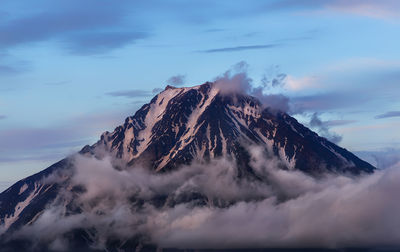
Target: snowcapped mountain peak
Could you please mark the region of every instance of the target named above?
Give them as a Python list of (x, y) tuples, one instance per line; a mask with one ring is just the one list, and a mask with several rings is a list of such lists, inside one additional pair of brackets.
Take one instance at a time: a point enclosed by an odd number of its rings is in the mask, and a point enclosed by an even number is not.
[(283, 161), (287, 169), (298, 169), (312, 173), (324, 170), (358, 172), (363, 169), (368, 172), (372, 171), (373, 167), (359, 159), (347, 151), (319, 136), (302, 125), (295, 119), (284, 113), (273, 113), (263, 107), (259, 100), (251, 96), (240, 94), (221, 94), (219, 88), (210, 81), (204, 84), (192, 87), (183, 87), (179, 88), (168, 86), (148, 103), (144, 105), (136, 112), (134, 116), (128, 117), (123, 125), (119, 126), (112, 132), (105, 132), (97, 143), (89, 148), (92, 153), (99, 148), (105, 149), (118, 159), (122, 160), (132, 166), (137, 164), (150, 167), (157, 171), (172, 169), (182, 164), (188, 164), (195, 160), (207, 160), (218, 157), (227, 156), (238, 159), (245, 159), (246, 155), (243, 144), (255, 144), (263, 146)]
[[(206, 167), (214, 162), (228, 162), (235, 171), (235, 179), (247, 178), (258, 179), (257, 175), (258, 163), (252, 159), (252, 152), (264, 157), (263, 162), (272, 163), (279, 168), (290, 170), (298, 170), (317, 176), (326, 172), (359, 174), (373, 172), (375, 168), (346, 150), (323, 138), (302, 125), (294, 118), (283, 112), (273, 112), (266, 108), (254, 97), (237, 93), (224, 93), (213, 83), (208, 82), (199, 86), (177, 88), (168, 86), (148, 103), (142, 106), (133, 116), (127, 117), (124, 123), (111, 132), (104, 132), (97, 143), (91, 146), (87, 145), (79, 153), (84, 155), (100, 157), (107, 155), (116, 167), (129, 169), (133, 173), (137, 167), (144, 167), (156, 172), (164, 172), (180, 168), (179, 173), (193, 167), (183, 167), (196, 161), (205, 164), (199, 167)], [(80, 211), (80, 205), (73, 201), (75, 196), (64, 198), (65, 190), (76, 196), (85, 189), (70, 186), (74, 165), (74, 159), (66, 158), (40, 172), (18, 182), (0, 195), (0, 227), (9, 234), (23, 226), (28, 226), (36, 221), (50, 204), (62, 205), (66, 215)], [(118, 170), (122, 173), (129, 174), (129, 172)], [(212, 160), (212, 159), (226, 158), (222, 160)]]

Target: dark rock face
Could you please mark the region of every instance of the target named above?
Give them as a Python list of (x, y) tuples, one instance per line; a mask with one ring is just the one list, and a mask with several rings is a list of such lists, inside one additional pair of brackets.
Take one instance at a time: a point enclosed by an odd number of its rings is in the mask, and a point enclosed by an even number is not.
[[(10, 229), (15, 229), (25, 224), (34, 218), (43, 210), (48, 203), (54, 199), (57, 195), (59, 185), (55, 183), (43, 183), (43, 180), (50, 175), (58, 170), (67, 169), (70, 165), (67, 159), (63, 159), (44, 170), (36, 174), (19, 181), (5, 191), (0, 194), (0, 223), (7, 226)], [(15, 217), (15, 221), (11, 221), (14, 217)], [(11, 222), (8, 223), (7, 220)]]
[(129, 165), (143, 164), (159, 171), (171, 169), (182, 164), (188, 164), (195, 159), (208, 160), (215, 157), (228, 156), (236, 156), (243, 145), (250, 144), (264, 145), (271, 152), (282, 159), (288, 169), (296, 169), (310, 173), (317, 173), (326, 171), (337, 172), (348, 172), (357, 174), (361, 172), (372, 172), (374, 167), (361, 160), (346, 150), (326, 140), (302, 125), (295, 119), (284, 113), (276, 113), (263, 108), (259, 101), (252, 97), (243, 95), (225, 96), (219, 94), (210, 82), (193, 88), (171, 88), (167, 89), (152, 99), (150, 103), (145, 105), (133, 116), (127, 118), (124, 124), (116, 128), (114, 132), (103, 134), (100, 141), (83, 152), (93, 151), (97, 148), (103, 148), (112, 153), (118, 158), (125, 160)]
[[(372, 173), (375, 168), (346, 150), (323, 138), (302, 125), (297, 120), (285, 113), (271, 111), (263, 108), (259, 101), (253, 97), (238, 94), (230, 96), (221, 95), (216, 87), (211, 83), (207, 83), (191, 88), (167, 88), (152, 99), (150, 103), (145, 105), (112, 132), (104, 132), (99, 141), (91, 146), (85, 146), (80, 153), (86, 155), (102, 156), (98, 153), (107, 153), (129, 167), (145, 166), (158, 172), (165, 172), (196, 160), (206, 162), (214, 158), (223, 157), (235, 159), (240, 169), (239, 176), (252, 172), (249, 163), (249, 146), (254, 145), (263, 146), (267, 152), (281, 160), (283, 169), (296, 169), (317, 176), (326, 172), (355, 174)], [(52, 174), (70, 169), (72, 165), (68, 157), (42, 171), (18, 182), (0, 194), (0, 225), (7, 230), (0, 239), (6, 239), (7, 234), (36, 220), (48, 204), (52, 203), (59, 196), (60, 188), (68, 188), (68, 178), (62, 181), (46, 181)], [(196, 200), (197, 204), (206, 204), (203, 195), (189, 195), (176, 200), (181, 201), (191, 201)], [(167, 195), (162, 195), (154, 200), (154, 205), (172, 204), (166, 201)], [(80, 211), (71, 207), (69, 211)], [(71, 188), (79, 193), (79, 188)], [(78, 231), (70, 236), (76, 235), (82, 231)]]

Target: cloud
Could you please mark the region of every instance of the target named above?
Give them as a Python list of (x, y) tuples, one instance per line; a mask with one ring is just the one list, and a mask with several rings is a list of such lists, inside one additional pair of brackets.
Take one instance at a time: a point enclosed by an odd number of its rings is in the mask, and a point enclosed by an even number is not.
[(211, 28), (213, 29), (208, 29), (203, 32), (208, 33), (222, 32), (227, 31), (227, 29), (217, 28)]
[(378, 18), (385, 19), (399, 17), (400, 5), (399, 1), (391, 0), (376, 1), (370, 0), (341, 1), (337, 0), (327, 4), (326, 7), (332, 10), (351, 14), (356, 15), (369, 17), (374, 18)]
[(382, 107), (382, 105), (392, 106), (400, 97), (400, 87), (398, 83), (400, 79), (399, 62), (382, 61), (374, 59), (353, 59), (355, 60), (344, 61), (326, 68), (318, 75), (312, 74), (308, 76), (297, 78), (290, 76), (286, 78), (286, 86), (287, 90), (291, 100), (291, 107), (293, 113), (314, 112), (341, 111), (356, 111), (365, 110), (365, 107)]
[(369, 162), (373, 164), (379, 169), (386, 169), (396, 165), (396, 164), (400, 162), (400, 149), (388, 148), (385, 149), (377, 151), (364, 151), (356, 152), (357, 155)]
[[(254, 13), (251, 6), (240, 4), (215, 3), (214, 1), (204, 1), (197, 3), (189, 3), (178, 0), (172, 0), (167, 4), (163, 1), (158, 0), (146, 1), (132, 1), (122, 0), (112, 5), (105, 1), (88, 0), (83, 3), (77, 0), (63, 1), (57, 3), (47, 0), (41, 0), (40, 4), (34, 5), (28, 2), (5, 5), (6, 12), (0, 14), (1, 21), (0, 33), (5, 35), (0, 37), (0, 49), (8, 49), (23, 46), (30, 46), (34, 43), (50, 42), (67, 49), (67, 51), (76, 54), (88, 55), (102, 53), (134, 43), (140, 39), (148, 38), (152, 33), (153, 25), (164, 21), (181, 24), (202, 24), (211, 23), (215, 20), (236, 18), (246, 16)], [(211, 29), (207, 32), (215, 32), (219, 29)]]
[(61, 122), (52, 124), (45, 127), (15, 127), (11, 129), (6, 129), (0, 130), (0, 137), (3, 141), (0, 141), (0, 163), (7, 163), (11, 162), (15, 163), (28, 160), (37, 161), (54, 161), (72, 153), (77, 151), (87, 144), (97, 141), (102, 132), (113, 129), (117, 125), (124, 121), (124, 118), (132, 112), (130, 108), (124, 111), (108, 111), (94, 112), (90, 114), (76, 115), (75, 117), (67, 119)]
[(0, 51), (0, 75), (18, 74), (26, 71), (30, 69), (30, 63), (26, 61), (22, 60), (18, 60), (13, 57), (10, 54), (6, 53), (1, 53)]
[(50, 82), (44, 83), (44, 85), (53, 86), (59, 86), (67, 84), (71, 82), (72, 81), (68, 81), (64, 80), (65, 81), (60, 81)]
[(269, 89), (277, 88), (277, 87), (281, 88), (285, 86), (287, 81), (287, 75), (283, 73), (282, 74), (278, 65), (274, 65), (267, 69), (262, 78), (261, 82), (263, 87)]
[(138, 40), (143, 39), (149, 37), (149, 34), (145, 32), (128, 32), (130, 31), (122, 32), (114, 32), (106, 32), (88, 33), (80, 34), (66, 40), (69, 45), (67, 46), (69, 51), (75, 54), (87, 54), (85, 55), (93, 54), (97, 54), (104, 53), (110, 50), (122, 47), (129, 44), (132, 44)]
[(152, 91), (153, 96), (155, 94), (157, 94), (163, 91), (165, 89), (161, 88), (154, 88)]
[(2, 115), (0, 115), (0, 120), (6, 119), (7, 117), (8, 116)]
[(29, 14), (21, 15), (6, 19), (2, 23), (0, 27), (0, 34), (7, 34), (7, 36), (0, 36), (0, 48), (5, 49), (39, 42), (55, 40), (60, 42), (73, 53), (86, 54), (102, 53), (134, 42), (135, 40), (144, 38), (149, 35), (143, 32), (135, 31), (131, 28), (124, 31), (115, 31), (116, 26), (120, 29), (125, 26), (124, 18), (129, 14), (128, 9), (130, 4), (126, 1), (122, 1), (118, 4), (113, 5), (92, 0), (83, 2), (75, 1), (62, 2), (57, 5), (49, 2), (45, 5), (41, 5)]
[(251, 92), (252, 86), (252, 80), (247, 74), (248, 65), (245, 61), (241, 61), (236, 64), (228, 70), (222, 75), (214, 79), (215, 87), (219, 89), (220, 93), (225, 94), (231, 94), (240, 93), (247, 94)]
[(375, 116), (375, 119), (392, 118), (390, 117), (400, 117), (400, 111), (391, 111)]
[(249, 50), (253, 50), (268, 49), (275, 48), (281, 46), (281, 44), (266, 44), (262, 45), (256, 45), (242, 46), (228, 47), (222, 48), (210, 49), (201, 51), (199, 52), (207, 53), (211, 53), (228, 52), (232, 52)]
[(368, 0), (354, 0), (350, 1), (336, 0), (286, 0), (282, 1), (276, 1), (270, 4), (266, 4), (266, 8), (271, 9), (283, 9), (281, 10), (289, 9), (293, 10), (304, 9), (308, 9), (316, 11), (322, 10), (349, 14), (359, 16), (363, 16), (373, 18), (386, 19), (395, 18), (399, 16), (400, 6), (400, 2), (393, 0), (384, 0), (380, 1)]
[(303, 95), (291, 96), (291, 107), (294, 114), (306, 112), (306, 111), (313, 112), (325, 112), (331, 110), (346, 109), (351, 108), (364, 104), (369, 101), (369, 95), (365, 93), (356, 96), (352, 93), (341, 91), (333, 91), (327, 92), (307, 95)]
[(320, 135), (326, 138), (332, 142), (337, 144), (338, 143), (342, 140), (342, 137), (336, 134), (337, 133), (330, 132), (328, 126), (329, 126), (329, 122), (328, 124), (322, 121), (319, 117), (318, 113), (314, 112), (316, 113), (313, 113), (310, 120), (309, 125), (314, 128), (317, 129)]
[[(18, 128), (3, 130), (0, 131), (0, 137), (2, 140), (0, 143), (0, 163), (5, 165), (3, 169), (9, 169), (10, 173), (13, 166), (17, 166), (19, 162), (30, 161), (38, 165), (39, 161), (55, 161), (78, 150), (91, 141), (92, 134), (84, 134), (89, 132), (82, 127), (82, 132), (79, 132), (79, 128), (76, 124), (75, 128), (62, 127), (42, 128)], [(4, 164), (9, 163), (7, 166)], [(6, 172), (8, 170), (2, 170)]]
[(396, 149), (389, 149), (385, 151), (375, 152), (371, 154), (375, 160), (379, 169), (384, 169), (389, 168), (395, 165), (400, 162), (400, 150)]
[(129, 98), (144, 97), (149, 97), (153, 95), (153, 92), (151, 91), (137, 89), (134, 89), (130, 90), (126, 90), (110, 92), (106, 93), (106, 95), (117, 97), (125, 97)]
[[(216, 159), (206, 164), (197, 163), (163, 174), (153, 173), (141, 167), (122, 168), (116, 169), (111, 158), (105, 157), (101, 160), (90, 157), (75, 156), (73, 163), (74, 167), (62, 181), (68, 178), (69, 188), (82, 188), (78, 191), (65, 188), (60, 194), (56, 204), (51, 205), (32, 223), (13, 233), (13, 238), (31, 239), (36, 244), (50, 246), (61, 243), (64, 250), (71, 249), (65, 235), (69, 231), (78, 229), (89, 230), (91, 234), (89, 242), (95, 248), (102, 250), (107, 249), (107, 241), (118, 239), (122, 242), (142, 236), (141, 245), (152, 244), (159, 248), (202, 249), (297, 248), (341, 248), (348, 247), (363, 248), (396, 247), (400, 246), (400, 221), (397, 217), (400, 210), (400, 203), (397, 199), (400, 188), (400, 164), (396, 164), (390, 168), (367, 176), (354, 178), (337, 175), (328, 175), (324, 178), (316, 179), (298, 171), (283, 170), (278, 168), (280, 161), (270, 156), (257, 146), (249, 146), (252, 170), (258, 179), (247, 177), (238, 178), (239, 169), (234, 161), (227, 159)], [(65, 205), (80, 209), (65, 216)], [(48, 184), (58, 180), (54, 177), (47, 179)]]
[(327, 120), (329, 121), (324, 121), (323, 124), (328, 127), (331, 127), (338, 126), (351, 124), (357, 122), (357, 120)]
[(14, 74), (20, 72), (19, 69), (13, 66), (7, 65), (0, 65), (0, 74)]
[[(286, 95), (280, 94), (268, 93), (269, 86), (264, 82), (262, 85), (254, 87), (253, 80), (249, 77), (247, 72), (249, 66), (245, 61), (241, 61), (232, 67), (222, 75), (214, 79), (214, 85), (219, 91), (223, 95), (227, 95), (244, 94), (253, 96), (260, 100), (264, 107), (268, 107), (271, 111), (275, 112), (279, 111), (284, 112), (289, 112), (289, 99)], [(280, 73), (278, 77), (272, 78), (271, 86), (275, 82), (283, 81), (285, 75)]]
[(186, 77), (185, 75), (177, 75), (170, 77), (167, 81), (167, 83), (173, 86), (181, 86), (185, 83)]
[(288, 75), (285, 82), (285, 87), (289, 89), (289, 90), (298, 91), (305, 89), (314, 88), (318, 87), (318, 85), (319, 83), (317, 78), (315, 77), (308, 77), (308, 76), (300, 78), (296, 78), (292, 76)]
[[(0, 136), (2, 140), (0, 144), (0, 150), (3, 152), (8, 151), (11, 149), (18, 149), (19, 147), (27, 149), (33, 148), (53, 147), (51, 146), (57, 145), (64, 140), (72, 137), (73, 131), (66, 129), (56, 129), (42, 128), (44, 129), (36, 128), (19, 128), (21, 129), (14, 128), (0, 131)], [(69, 144), (66, 142), (67, 146)]]
[[(247, 73), (248, 66), (245, 62), (241, 62), (216, 79), (217, 85), (223, 93), (231, 94), (234, 93), (245, 93), (256, 97), (263, 102), (266, 106), (270, 106), (293, 115), (297, 114), (312, 113), (323, 113), (331, 111), (349, 111), (361, 110), (366, 106), (377, 106), (383, 103), (394, 102), (399, 99), (398, 92), (393, 92), (400, 89), (396, 84), (399, 79), (397, 67), (391, 67), (375, 68), (369, 65), (360, 69), (349, 68), (349, 74), (345, 77), (338, 78), (337, 69), (331, 72), (327, 72), (319, 76), (295, 78), (282, 73), (278, 66), (272, 66), (266, 70), (260, 82), (255, 82)], [(351, 123), (351, 121), (333, 121), (331, 122), (324, 122), (324, 126), (336, 126), (339, 124)], [(381, 85), (383, 79), (386, 85)], [(368, 76), (368, 80), (361, 76)]]

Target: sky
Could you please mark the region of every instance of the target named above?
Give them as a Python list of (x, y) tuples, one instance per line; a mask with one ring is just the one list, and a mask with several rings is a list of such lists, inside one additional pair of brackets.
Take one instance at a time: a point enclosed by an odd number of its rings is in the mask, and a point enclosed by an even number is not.
[(21, 1), (3, 0), (0, 6), (0, 189), (4, 189), (16, 181), (41, 170), (68, 155), (80, 150), (84, 145), (95, 143), (103, 131), (111, 131), (167, 85), (192, 86), (211, 81), (239, 62), (247, 62), (248, 74), (256, 88), (271, 83), (263, 92), (282, 94), (290, 99), (290, 114), (322, 135), (382, 168), (389, 157), (393, 160), (400, 156), (400, 79), (400, 2), (396, 0), (271, 0), (203, 1), (187, 0), (110, 1), (102, 0), (53, 0)]

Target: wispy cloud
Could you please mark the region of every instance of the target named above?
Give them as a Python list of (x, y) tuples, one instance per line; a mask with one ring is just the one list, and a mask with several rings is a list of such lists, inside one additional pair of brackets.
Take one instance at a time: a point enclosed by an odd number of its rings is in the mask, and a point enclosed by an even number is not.
[(175, 86), (180, 86), (184, 84), (186, 79), (186, 76), (184, 75), (177, 75), (170, 77), (167, 81), (168, 84)]
[(394, 117), (400, 117), (400, 111), (391, 111), (375, 116), (375, 119), (380, 119)]
[(358, 105), (368, 101), (368, 98), (364, 96), (355, 96), (346, 92), (333, 91), (335, 92), (327, 92), (309, 95), (300, 96), (296, 96), (291, 98), (292, 105), (292, 109), (293, 113), (302, 113), (306, 111), (313, 112), (311, 111), (316, 111), (320, 112), (324, 111), (349, 108), (355, 105)]
[(137, 89), (133, 89), (131, 90), (125, 90), (110, 92), (106, 93), (106, 95), (117, 97), (125, 97), (129, 98), (144, 97), (152, 96), (154, 92), (145, 90)]
[(322, 122), (328, 127), (340, 126), (345, 125), (351, 124), (357, 122), (357, 120), (330, 120)]
[(400, 162), (400, 149), (388, 148), (383, 148), (382, 150), (374, 151), (363, 151), (355, 152), (356, 155), (359, 156), (372, 164), (373, 164), (379, 169), (384, 169), (389, 168)]
[(370, 0), (355, 0), (349, 1), (335, 0), (337, 1), (327, 2), (326, 7), (331, 9), (335, 11), (339, 11), (355, 15), (366, 16), (366, 17), (386, 19), (388, 18), (399, 17), (400, 9), (400, 2), (396, 0), (382, 0), (378, 1)]
[(211, 53), (228, 52), (232, 52), (249, 50), (253, 50), (268, 49), (275, 48), (281, 46), (281, 44), (265, 44), (261, 45), (254, 45), (244, 46), (226, 47), (222, 48), (210, 49), (201, 51), (199, 52), (206, 53)]
[[(61, 188), (60, 199), (69, 199), (69, 205), (82, 209), (65, 216), (65, 204), (50, 204), (36, 220), (9, 235), (11, 241), (19, 241), (23, 238), (36, 242), (46, 236), (45, 243), (53, 245), (58, 239), (63, 239), (74, 230), (92, 230), (96, 235), (86, 244), (98, 247), (111, 240), (117, 243), (139, 237), (147, 237), (142, 242), (146, 246), (150, 240), (152, 247), (198, 250), (204, 251), (211, 248), (224, 251), (246, 251), (242, 248), (264, 248), (268, 251), (273, 251), (277, 247), (285, 251), (293, 251), (289, 248), (320, 248), (325, 251), (339, 251), (344, 247), (381, 247), (397, 248), (399, 244), (398, 234), (400, 203), (398, 199), (400, 172), (398, 164), (383, 171), (377, 171), (369, 176), (360, 176), (355, 179), (337, 174), (326, 174), (323, 179), (318, 179), (296, 170), (283, 170), (281, 161), (271, 157), (259, 147), (251, 146), (248, 149), (251, 161), (249, 169), (258, 179), (247, 176), (238, 179), (238, 166), (232, 159), (222, 159), (212, 160), (206, 164), (193, 163), (167, 173), (155, 174), (141, 167), (125, 167), (121, 165), (115, 170), (114, 160), (108, 157), (101, 159), (76, 155), (70, 158), (74, 167), (73, 172), (53, 174), (51, 182), (67, 175), (68, 181), (64, 191)], [(66, 241), (56, 248), (68, 251), (73, 250), (74, 246)], [(82, 193), (74, 193), (67, 189), (77, 187), (84, 189)], [(131, 204), (132, 200), (146, 204)], [(160, 200), (160, 195), (164, 196), (169, 200)], [(253, 251), (262, 251), (262, 249), (249, 249)]]
[[(29, 62), (28, 62), (24, 60), (18, 60), (14, 57), (7, 53), (1, 53), (0, 51), (0, 75), (17, 74), (29, 70)], [(0, 36), (1, 38), (1, 34), (0, 32)]]
[(319, 83), (317, 78), (312, 76), (311, 77), (309, 76), (299, 78), (293, 77), (295, 76), (288, 75), (286, 78), (285, 83), (285, 87), (289, 89), (289, 90), (296, 91), (302, 90), (310, 88), (314, 88), (318, 87)]
[(221, 32), (228, 31), (226, 29), (218, 28), (213, 28), (209, 29), (203, 31), (206, 33), (210, 33)]
[[(131, 28), (120, 31), (124, 26), (124, 19), (128, 13), (129, 2), (121, 1), (121, 3), (112, 5), (91, 0), (83, 2), (77, 1), (62, 2), (57, 5), (50, 2), (46, 5), (37, 6), (36, 11), (28, 15), (24, 15), (13, 18), (4, 19), (0, 28), (0, 34), (7, 34), (0, 37), (0, 49), (6, 49), (18, 46), (39, 42), (54, 40), (58, 41), (73, 53), (89, 54), (96, 53), (102, 53), (133, 42), (137, 39), (144, 38), (147, 34), (136, 31)], [(114, 31), (118, 26), (119, 31)]]
[(64, 85), (70, 83), (70, 81), (63, 80), (65, 81), (60, 81), (50, 82), (44, 83), (44, 85), (53, 86), (59, 86)]
[[(40, 128), (36, 127), (15, 127), (11, 129), (6, 129), (0, 130), (0, 163), (5, 162), (15, 162), (25, 160), (32, 160), (37, 161), (50, 160), (54, 161), (71, 153), (78, 150), (87, 144), (92, 144), (99, 138), (100, 134), (106, 130), (111, 130), (117, 125), (121, 124), (126, 116), (132, 114), (131, 108), (123, 111), (105, 111), (79, 115), (59, 123)], [(138, 104), (133, 107), (139, 107)]]
[(335, 133), (330, 131), (328, 126), (325, 122), (321, 120), (318, 113), (313, 113), (309, 123), (310, 126), (316, 129), (317, 129), (320, 134), (320, 135), (337, 144), (338, 143), (342, 140), (342, 136), (340, 136)]
[(318, 11), (323, 10), (345, 13), (353, 15), (362, 16), (373, 18), (388, 19), (388, 18), (399, 17), (400, 9), (400, 2), (395, 0), (382, 0), (378, 1), (372, 0), (353, 0), (349, 1), (337, 0), (285, 0), (283, 1), (276, 1), (272, 3), (266, 5), (266, 8), (271, 9), (292, 9), (290, 10), (306, 9)]
[(8, 65), (2, 65), (4, 64), (0, 65), (0, 74), (10, 74), (17, 73), (19, 72), (18, 68)]
[(80, 54), (84, 55), (97, 54), (104, 53), (110, 50), (122, 47), (126, 45), (135, 43), (137, 40), (142, 39), (149, 37), (149, 34), (145, 32), (131, 32), (127, 31), (123, 32), (110, 32), (101, 32), (80, 34), (76, 36), (67, 39), (66, 41), (69, 42), (68, 50), (75, 54)]
[[(400, 86), (398, 85), (400, 78), (400, 66), (399, 62), (387, 62), (375, 61), (367, 59), (356, 60), (333, 65), (323, 70), (319, 74), (296, 78), (288, 76), (286, 80), (286, 88), (292, 93), (290, 94), (294, 112), (302, 112), (306, 111), (315, 112), (321, 112), (329, 110), (354, 110), (355, 108), (362, 109), (366, 106), (382, 106), (382, 104), (392, 104), (400, 99)], [(397, 111), (391, 111), (387, 116), (395, 116)], [(377, 118), (384, 115), (377, 115)]]
[(6, 119), (7, 117), (8, 116), (2, 115), (0, 115), (0, 120)]

